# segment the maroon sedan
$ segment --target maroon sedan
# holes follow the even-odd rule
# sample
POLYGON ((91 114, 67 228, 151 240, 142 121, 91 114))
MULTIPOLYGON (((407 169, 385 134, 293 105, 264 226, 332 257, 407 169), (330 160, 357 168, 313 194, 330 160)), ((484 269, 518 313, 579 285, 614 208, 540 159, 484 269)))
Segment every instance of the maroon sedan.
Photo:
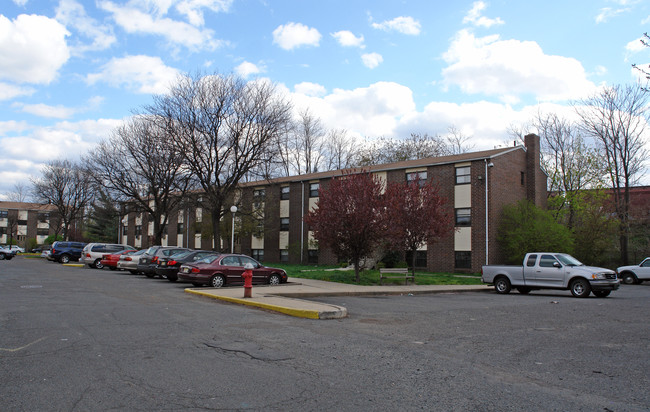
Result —
POLYGON ((265 284, 276 285, 287 282, 287 275, 285 271, 277 268, 265 267, 255 260, 245 255, 222 254, 207 257, 191 264, 183 264, 180 268, 178 274, 179 280, 191 282, 195 286, 206 284, 216 288, 226 285, 230 285, 243 284, 242 274, 248 264, 252 265, 253 276, 252 280, 254 284, 265 284))

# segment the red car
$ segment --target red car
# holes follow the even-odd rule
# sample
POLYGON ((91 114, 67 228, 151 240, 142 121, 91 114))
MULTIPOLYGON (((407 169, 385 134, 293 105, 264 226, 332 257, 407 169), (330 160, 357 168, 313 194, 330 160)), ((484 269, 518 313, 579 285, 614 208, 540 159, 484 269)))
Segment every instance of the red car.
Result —
POLYGON ((217 288, 227 285, 243 284, 242 274, 247 264, 252 265, 253 276, 252 280, 254 284, 264 284, 277 285, 281 283, 286 283, 288 278, 286 272, 282 269, 266 267, 250 257, 244 255, 223 254, 219 255, 212 255, 191 264, 182 264, 179 270, 178 275, 179 280, 191 282, 195 286, 206 284, 211 286, 217 288))
POLYGON ((134 253, 137 250, 123 250, 125 251, 120 251, 116 253, 110 254, 106 254, 102 255, 101 263, 103 267, 107 267, 111 270, 117 270, 117 263, 119 260, 121 255, 134 253))

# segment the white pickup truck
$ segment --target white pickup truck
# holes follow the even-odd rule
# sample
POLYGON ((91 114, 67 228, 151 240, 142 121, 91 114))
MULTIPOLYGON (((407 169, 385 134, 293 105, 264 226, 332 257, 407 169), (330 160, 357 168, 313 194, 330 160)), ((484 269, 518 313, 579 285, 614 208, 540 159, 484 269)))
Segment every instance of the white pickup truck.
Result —
POLYGON ((642 261, 639 265, 625 266, 617 268, 617 272, 623 283, 628 284, 637 284, 643 281, 650 281, 650 256, 642 261))
POLYGON ((606 297, 614 290, 618 289, 620 285, 616 272, 603 268, 586 266, 568 254, 556 253, 536 252, 527 254, 524 259, 523 266, 510 266, 488 265, 482 267, 482 281, 490 285, 494 285, 496 292, 502 294, 508 294, 514 286, 521 294, 528 294, 531 290, 546 289, 555 289, 570 290, 574 297, 587 298, 591 292, 597 297, 606 297))

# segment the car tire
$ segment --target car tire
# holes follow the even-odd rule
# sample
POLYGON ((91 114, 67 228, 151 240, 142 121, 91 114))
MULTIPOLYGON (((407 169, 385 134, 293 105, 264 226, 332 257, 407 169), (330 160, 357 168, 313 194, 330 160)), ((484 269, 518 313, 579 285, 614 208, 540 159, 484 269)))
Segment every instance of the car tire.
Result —
POLYGON ((499 294, 508 294, 511 290, 511 284, 508 278, 504 276, 499 276, 494 282, 495 291, 499 294))
POLYGON ((138 275, 140 273, 136 270, 129 270, 130 273, 134 275, 138 275))
POLYGON ((224 286, 225 284, 225 278, 221 275, 214 275, 210 280, 210 285, 214 288, 220 288, 224 286))
POLYGON ((153 278, 155 275, 155 273, 145 273, 145 276, 148 278, 153 278))
POLYGON ((65 264, 69 263, 70 261, 70 256, 66 254, 64 254, 60 256, 59 261, 60 263, 65 264))
POLYGON ((2 253, 1 255, 0 253, 0 260, 4 260, 6 259, 6 255, 2 253))
POLYGON ((113 271, 117 270, 117 268, 112 266, 109 266, 109 268, 112 272, 113 271))
POLYGON ((274 286, 278 285, 281 283, 281 279, 279 275, 275 274, 274 274, 269 277, 269 285, 274 286))
POLYGON ((526 287, 516 287, 517 291, 521 294, 526 294, 530 293, 531 289, 526 287))
POLYGON ((166 276, 167 280, 169 280, 171 282, 176 282, 178 279, 177 275, 173 274, 175 275, 168 275, 166 276))
POLYGON ((574 297, 583 298, 587 298, 591 292, 591 288, 589 282, 585 279, 576 279, 570 283, 570 289, 571 292, 574 297))
POLYGON ((622 277, 622 282, 625 284, 629 284, 629 285, 638 283, 636 276, 632 273, 625 273, 622 277))
POLYGON ((99 269, 103 269, 104 267, 104 266, 101 262, 101 258, 100 260, 99 258, 95 260, 93 264, 94 268, 99 269))
POLYGON ((611 291, 607 290, 603 290, 605 291, 592 291, 593 295, 599 298, 604 298, 610 295, 611 291))

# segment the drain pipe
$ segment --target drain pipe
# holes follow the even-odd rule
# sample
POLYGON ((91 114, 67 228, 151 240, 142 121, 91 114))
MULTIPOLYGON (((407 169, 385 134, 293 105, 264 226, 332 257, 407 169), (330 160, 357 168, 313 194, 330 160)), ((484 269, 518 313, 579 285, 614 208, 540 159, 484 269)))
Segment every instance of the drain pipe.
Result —
POLYGON ((489 263, 489 205, 488 198, 489 192, 488 185, 489 187, 488 171, 488 167, 491 168, 495 165, 490 161, 488 164, 488 158, 484 159, 485 165, 485 260, 485 264, 488 265, 489 263))
POLYGON ((305 199, 304 192, 304 181, 301 181, 301 224, 300 247, 300 261, 301 265, 303 263, 304 247, 304 197, 305 199))

